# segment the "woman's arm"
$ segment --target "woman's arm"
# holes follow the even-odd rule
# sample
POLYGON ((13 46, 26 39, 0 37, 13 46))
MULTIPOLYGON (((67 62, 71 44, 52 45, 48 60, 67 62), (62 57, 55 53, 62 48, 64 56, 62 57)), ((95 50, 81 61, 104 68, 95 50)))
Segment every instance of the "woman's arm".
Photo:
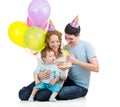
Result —
POLYGON ((64 81, 64 79, 65 81, 68 75, 68 68, 66 71, 62 71, 61 69, 60 74, 60 79, 64 81))
POLYGON ((46 70, 42 71, 39 73, 39 78, 42 79, 46 79, 50 77, 51 73, 50 71, 44 71, 46 70))

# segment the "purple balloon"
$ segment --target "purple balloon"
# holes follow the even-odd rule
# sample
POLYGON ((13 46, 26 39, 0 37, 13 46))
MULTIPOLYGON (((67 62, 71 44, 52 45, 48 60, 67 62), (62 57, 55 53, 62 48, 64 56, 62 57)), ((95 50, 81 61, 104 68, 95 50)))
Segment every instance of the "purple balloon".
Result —
POLYGON ((48 19, 50 15, 51 9, 50 5, 49 4, 46 0, 31 0, 33 1, 29 4, 28 9, 28 15, 31 19, 35 26, 41 27, 48 19))

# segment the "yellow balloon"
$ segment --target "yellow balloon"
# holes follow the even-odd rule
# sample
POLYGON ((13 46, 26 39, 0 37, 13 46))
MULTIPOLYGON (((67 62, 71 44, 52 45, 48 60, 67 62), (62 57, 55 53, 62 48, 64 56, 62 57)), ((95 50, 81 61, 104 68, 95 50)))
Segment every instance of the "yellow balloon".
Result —
POLYGON ((24 43, 23 36, 24 36, 24 32, 28 29, 28 25, 25 23, 20 21, 16 21, 14 22, 9 26, 8 31, 8 35, 11 41, 17 45, 22 47, 25 48, 26 47, 24 43))

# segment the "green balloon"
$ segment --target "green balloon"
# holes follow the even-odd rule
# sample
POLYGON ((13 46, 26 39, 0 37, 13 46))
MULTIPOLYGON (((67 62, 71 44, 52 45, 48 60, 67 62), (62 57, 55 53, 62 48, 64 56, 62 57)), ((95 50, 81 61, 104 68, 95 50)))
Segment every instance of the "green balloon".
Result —
POLYGON ((27 48, 32 49, 30 50, 40 51, 42 48, 43 50, 43 48, 45 45, 45 34, 43 30, 38 27, 33 26, 29 28, 25 31, 24 36, 24 42, 27 48))

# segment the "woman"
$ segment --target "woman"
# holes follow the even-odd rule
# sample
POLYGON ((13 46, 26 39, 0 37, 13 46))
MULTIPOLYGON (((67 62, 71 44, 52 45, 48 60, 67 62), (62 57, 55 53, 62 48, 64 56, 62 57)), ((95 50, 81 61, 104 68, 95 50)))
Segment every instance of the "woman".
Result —
MULTIPOLYGON (((50 48, 55 52, 56 56, 56 64, 61 61, 65 61, 66 59, 66 55, 62 49, 61 50, 62 33, 54 29, 56 28, 54 27, 52 22, 50 21, 47 34, 46 35, 46 47, 49 47, 50 48)), ((35 82, 33 82, 27 86, 22 88, 19 92, 19 98, 22 100, 28 100, 29 97, 32 91, 34 86, 35 86, 35 82)), ((40 101, 48 101, 49 98, 52 93, 51 91, 44 89, 39 91, 38 91, 35 97, 35 100, 40 101)), ((44 71, 40 73, 39 76, 42 79, 48 78, 50 76, 50 72, 49 72, 44 71)), ((61 74, 60 75, 61 81, 65 80, 67 77, 68 72, 66 71, 62 72, 62 70, 66 70, 64 69, 62 69, 61 72, 60 72, 61 74)), ((43 62, 40 56, 38 58, 37 56, 38 64, 38 65, 42 63, 43 63, 43 62)), ((63 86, 63 83, 62 84, 63 86)))

